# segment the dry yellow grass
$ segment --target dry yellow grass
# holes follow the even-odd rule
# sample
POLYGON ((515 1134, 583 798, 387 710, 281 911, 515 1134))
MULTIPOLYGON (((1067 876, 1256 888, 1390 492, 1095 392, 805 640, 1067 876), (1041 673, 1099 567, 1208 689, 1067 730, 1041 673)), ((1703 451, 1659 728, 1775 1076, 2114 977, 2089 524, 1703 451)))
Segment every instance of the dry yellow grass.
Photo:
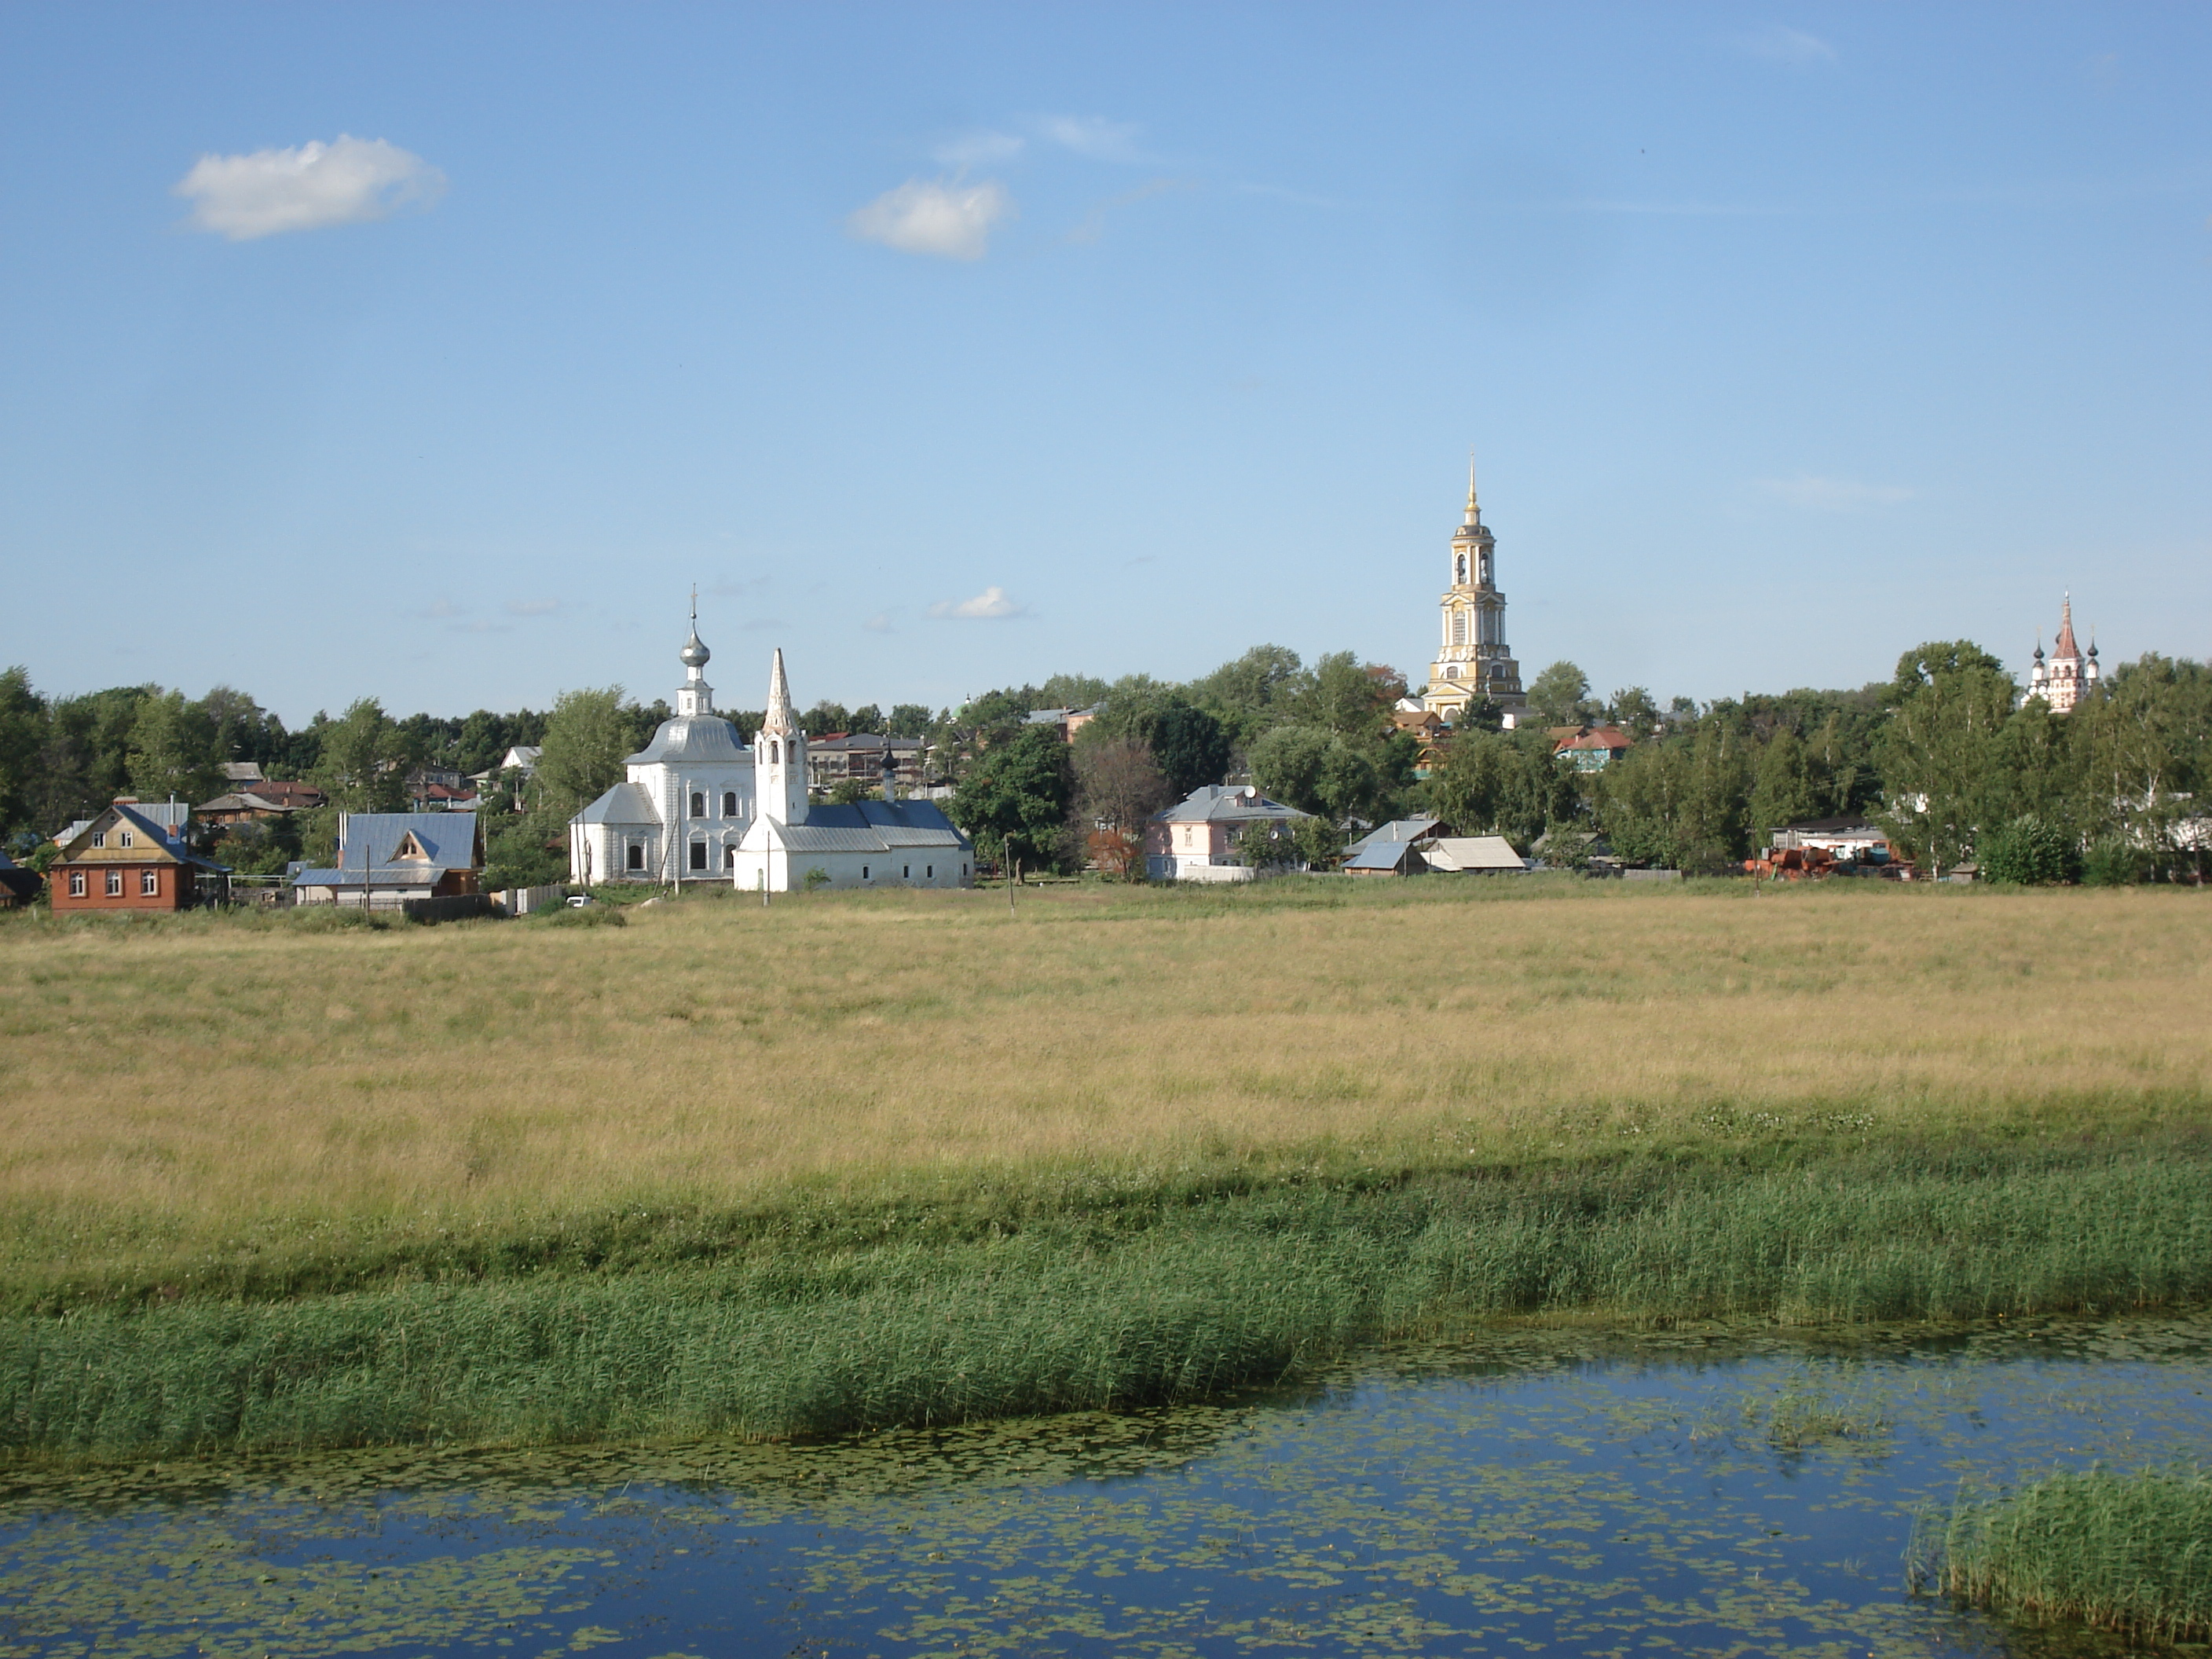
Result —
POLYGON ((0 1208, 33 1231, 101 1216, 179 1238, 266 1216, 505 1218, 635 1200, 750 1205, 800 1188, 915 1192, 984 1173, 1435 1163, 1718 1133, 1752 1113, 1814 1122, 1838 1113, 1882 1129, 2094 1127, 2198 1119, 2212 1091, 2212 898, 2189 891, 1934 892, 1885 886, 1662 893, 1580 884, 1545 891, 1432 882, 1216 895, 1085 888, 1027 895, 1011 920, 1002 894, 882 894, 653 907, 621 928, 512 925, 307 934, 228 927, 0 927, 0 1208))

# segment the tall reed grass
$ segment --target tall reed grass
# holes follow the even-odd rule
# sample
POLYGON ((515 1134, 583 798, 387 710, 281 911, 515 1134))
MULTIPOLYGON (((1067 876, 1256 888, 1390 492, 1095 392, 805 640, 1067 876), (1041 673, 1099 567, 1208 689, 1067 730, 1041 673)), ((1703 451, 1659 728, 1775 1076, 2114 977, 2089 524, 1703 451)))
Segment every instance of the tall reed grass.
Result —
POLYGON ((1962 1499, 1946 1515, 1925 1522, 1915 1543, 1916 1570, 1962 1601, 2014 1618, 2080 1622, 2148 1642, 2168 1643, 2212 1638, 2212 1475, 2202 1469, 2058 1472, 1994 1499, 1962 1499))
POLYGON ((1753 1316, 1801 1322, 1987 1316, 2166 1306, 2212 1294, 2212 1158, 2163 1155, 1850 1157, 1763 1171, 1646 1162, 1368 1188, 1273 1188, 1157 1209, 1110 1230, 1079 1213, 1040 1217, 999 1237, 812 1249, 789 1238, 692 1267, 605 1273, 556 1270, 265 1302, 196 1298, 0 1320, 0 1443, 17 1451, 92 1454, 442 1440, 532 1441, 721 1431, 769 1437, 1171 1401, 1279 1379, 1366 1339, 1453 1330, 1495 1316, 1597 1312, 1632 1322, 1753 1316))

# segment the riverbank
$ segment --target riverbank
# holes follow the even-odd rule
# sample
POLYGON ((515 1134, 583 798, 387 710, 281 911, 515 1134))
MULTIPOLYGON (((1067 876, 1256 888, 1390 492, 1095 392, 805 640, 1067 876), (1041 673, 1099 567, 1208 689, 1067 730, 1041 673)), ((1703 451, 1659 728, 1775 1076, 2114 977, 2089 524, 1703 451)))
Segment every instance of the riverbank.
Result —
POLYGON ((2212 1148, 2188 1139, 2126 1149, 1846 1148, 1763 1158, 1628 1158, 1530 1172, 1492 1171, 1376 1186, 1294 1185, 1006 1218, 989 1235, 960 1239, 895 1224, 872 1246, 840 1236, 763 1237, 689 1266, 545 1261, 481 1277, 402 1279, 379 1289, 269 1299, 197 1295, 0 1321, 0 1434, 13 1452, 104 1455, 409 1442, 524 1443, 716 1432, 771 1437, 1180 1401, 1295 1376, 1364 1341, 1462 1330, 1498 1317, 1573 1316, 1644 1325, 1705 1320, 1838 1324, 1874 1320, 1974 1320, 2172 1307, 2212 1300, 2212 1148))

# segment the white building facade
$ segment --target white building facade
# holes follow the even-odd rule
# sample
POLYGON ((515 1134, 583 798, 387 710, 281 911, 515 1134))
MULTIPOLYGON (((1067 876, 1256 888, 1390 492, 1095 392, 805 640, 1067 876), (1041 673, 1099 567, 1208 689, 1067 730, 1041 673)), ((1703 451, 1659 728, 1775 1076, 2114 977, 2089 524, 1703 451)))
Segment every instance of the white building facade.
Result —
POLYGON ((625 758, 626 777, 570 820, 569 834, 570 881, 582 884, 627 880, 672 884, 688 879, 727 879, 738 843, 754 816, 755 767, 732 721, 716 714, 703 669, 712 654, 698 637, 695 616, 690 636, 679 655, 687 676, 677 696, 677 713, 658 728, 647 748, 625 758))
POLYGON ((759 792, 757 814, 735 849, 731 878, 740 891, 774 893, 823 886, 834 888, 898 887, 961 888, 974 884, 973 844, 933 801, 898 799, 895 779, 886 780, 884 799, 848 804, 811 805, 809 798, 807 742, 793 713, 781 649, 774 653, 767 708, 751 748, 759 792))

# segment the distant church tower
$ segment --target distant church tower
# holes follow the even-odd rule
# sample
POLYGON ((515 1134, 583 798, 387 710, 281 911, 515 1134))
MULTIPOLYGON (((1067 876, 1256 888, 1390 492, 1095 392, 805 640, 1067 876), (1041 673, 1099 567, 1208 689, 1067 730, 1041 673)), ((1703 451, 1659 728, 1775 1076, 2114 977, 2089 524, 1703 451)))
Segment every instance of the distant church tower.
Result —
POLYGON ((2063 599, 2060 629, 2050 658, 2046 659, 2039 639, 2030 670, 2025 697, 2043 699, 2054 712, 2066 713, 2095 691, 2100 678, 2096 647, 2094 641, 2084 654, 2078 647, 2070 617, 2070 592, 2063 599))
POLYGON ((1528 706, 1517 665, 1505 641, 1503 623, 1506 602, 1496 585, 1494 566, 1495 538, 1481 520, 1472 459, 1464 521, 1455 532, 1451 545, 1450 584, 1441 598, 1441 643, 1438 656, 1431 667, 1423 707, 1455 722, 1471 704, 1486 695, 1505 710, 1518 714, 1528 706))
POLYGON ((692 602, 690 638, 678 657, 686 672, 685 684, 678 690, 677 716, 680 717, 698 717, 714 714, 712 688, 703 680, 702 669, 710 659, 711 653, 698 635, 696 588, 692 602))
POLYGON ((793 714, 781 647, 774 653, 767 710, 753 745, 757 817, 780 824, 805 824, 808 816, 807 771, 805 738, 793 714))

